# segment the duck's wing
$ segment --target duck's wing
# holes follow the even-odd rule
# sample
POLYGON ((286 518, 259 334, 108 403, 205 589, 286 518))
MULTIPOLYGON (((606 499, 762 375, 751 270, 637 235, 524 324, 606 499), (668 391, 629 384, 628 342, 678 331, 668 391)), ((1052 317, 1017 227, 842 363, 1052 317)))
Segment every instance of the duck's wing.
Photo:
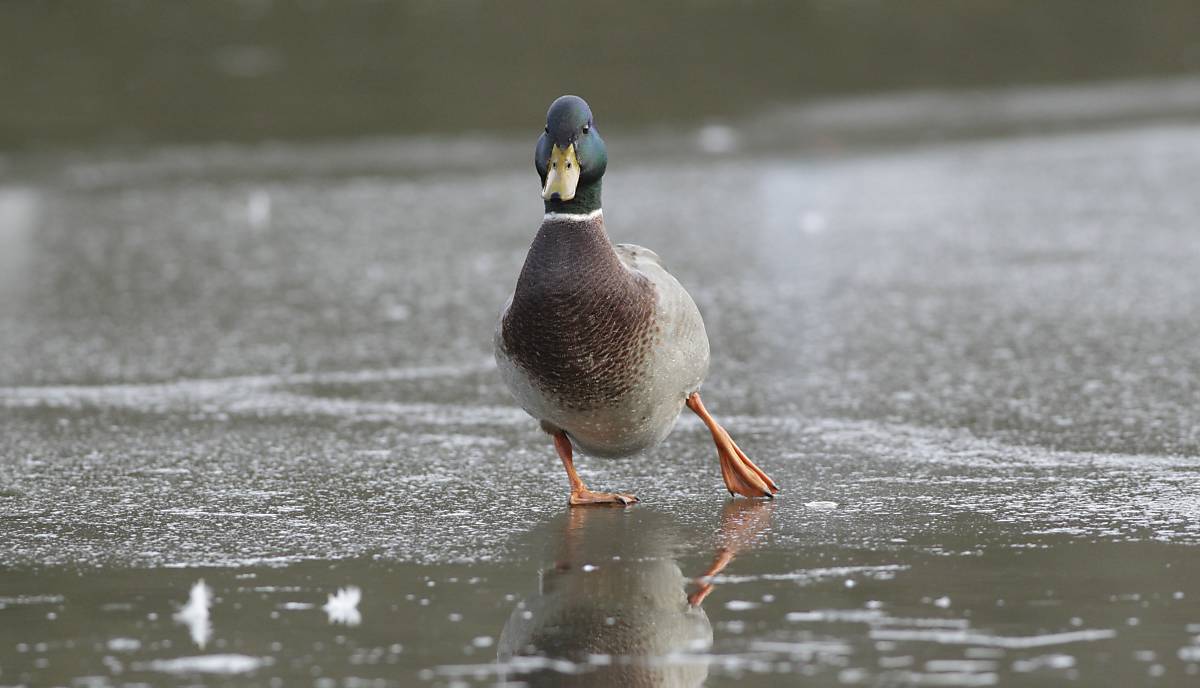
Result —
POLYGON ((650 249, 634 244, 620 243, 614 247, 621 262, 631 269, 643 273, 647 272, 646 268, 650 266, 668 272, 659 255, 650 249))
POLYGON ((660 335, 656 338, 654 367, 658 376, 680 386, 679 395, 680 400, 697 390, 707 373, 709 361, 709 344, 700 312, 688 292, 666 268, 658 254, 647 248, 632 244, 616 244, 615 248, 619 258, 626 267, 648 279, 655 289, 657 297, 655 320, 660 335))
POLYGON ((679 282, 669 271, 658 254, 652 250, 635 244, 616 244, 614 247, 621 262, 630 270, 648 279, 654 286, 659 295, 659 307, 671 307, 680 311, 695 311, 695 307, 690 296, 679 282))

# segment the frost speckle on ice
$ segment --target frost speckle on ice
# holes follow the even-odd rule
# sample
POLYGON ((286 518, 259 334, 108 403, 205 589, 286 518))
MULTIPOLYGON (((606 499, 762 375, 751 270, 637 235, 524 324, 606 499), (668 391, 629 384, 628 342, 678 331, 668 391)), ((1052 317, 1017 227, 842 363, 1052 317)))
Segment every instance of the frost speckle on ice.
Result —
POLYGON ((355 626, 362 622, 362 617, 357 607, 361 599, 361 590, 354 586, 347 586, 328 596, 328 601, 322 608, 327 614, 329 623, 344 624, 350 626, 355 626))

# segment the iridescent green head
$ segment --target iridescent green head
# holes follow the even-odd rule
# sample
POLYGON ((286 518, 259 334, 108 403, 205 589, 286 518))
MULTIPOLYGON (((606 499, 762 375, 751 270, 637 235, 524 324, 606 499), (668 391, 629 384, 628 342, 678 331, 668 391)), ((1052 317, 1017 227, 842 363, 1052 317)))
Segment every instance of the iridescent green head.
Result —
POLYGON ((542 195, 547 212, 570 213, 587 213, 600 208, 600 196, 601 180, 607 166, 607 153, 604 142, 596 129, 591 110, 583 99, 572 95, 565 95, 555 100, 549 108, 545 129, 537 143, 534 162, 542 183, 542 195))

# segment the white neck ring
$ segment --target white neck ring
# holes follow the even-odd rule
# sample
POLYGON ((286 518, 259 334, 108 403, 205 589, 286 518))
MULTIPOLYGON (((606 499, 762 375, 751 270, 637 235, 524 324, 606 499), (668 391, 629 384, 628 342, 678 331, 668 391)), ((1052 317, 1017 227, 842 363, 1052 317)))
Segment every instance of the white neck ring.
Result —
POLYGON ((602 209, 598 208, 596 210, 583 214, 549 212, 544 215, 544 221, 584 222, 594 220, 602 215, 602 209))

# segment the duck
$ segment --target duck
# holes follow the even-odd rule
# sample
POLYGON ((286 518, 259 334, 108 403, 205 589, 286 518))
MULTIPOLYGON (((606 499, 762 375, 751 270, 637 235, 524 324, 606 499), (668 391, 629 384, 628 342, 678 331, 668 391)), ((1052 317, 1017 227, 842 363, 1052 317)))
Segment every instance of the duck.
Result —
POLYGON ((632 456, 656 446, 668 436, 685 406, 698 416, 712 435, 724 484, 731 496, 773 499, 780 487, 742 451, 706 408, 698 391, 709 370, 710 348, 702 316, 693 299, 652 250, 632 244, 615 244, 609 239, 601 203, 602 183, 609 157, 587 101, 575 95, 563 95, 551 103, 533 155, 544 209, 543 220, 530 246, 512 294, 503 308, 493 338, 499 375, 519 405, 549 434, 569 480, 569 505, 631 505, 639 500, 633 493, 593 491, 586 486, 574 468, 574 450, 599 458, 632 456))

